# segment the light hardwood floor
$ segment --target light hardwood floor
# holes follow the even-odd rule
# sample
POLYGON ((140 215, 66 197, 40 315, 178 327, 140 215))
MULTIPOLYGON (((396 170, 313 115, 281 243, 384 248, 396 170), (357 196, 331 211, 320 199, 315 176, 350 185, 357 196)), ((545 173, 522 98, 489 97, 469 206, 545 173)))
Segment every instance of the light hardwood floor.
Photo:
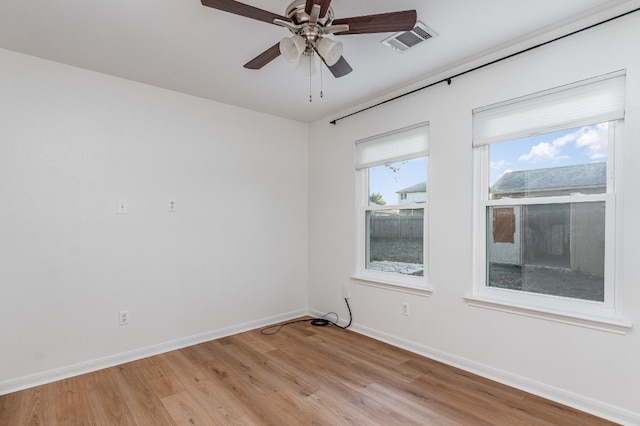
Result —
POLYGON ((294 425, 602 425, 610 423, 567 407, 505 386, 346 330, 333 327, 312 327, 308 321, 285 326, 278 334, 266 336, 255 330, 11 394, 0 396, 0 425, 275 425, 279 426, 294 425))

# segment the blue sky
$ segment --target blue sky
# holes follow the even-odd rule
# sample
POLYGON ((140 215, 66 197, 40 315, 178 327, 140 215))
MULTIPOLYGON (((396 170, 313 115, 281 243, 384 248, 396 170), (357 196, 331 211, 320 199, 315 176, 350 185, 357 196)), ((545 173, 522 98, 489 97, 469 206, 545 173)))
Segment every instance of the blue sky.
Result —
MULTIPOLYGON (((492 184, 506 172, 518 170, 527 170, 606 161, 608 153, 607 149, 608 131, 607 123, 588 126, 544 134, 508 142, 494 144, 490 145, 490 183, 492 184)), ((378 166, 370 169, 369 176, 369 193, 380 192, 388 205, 393 205, 399 203, 396 191, 426 180, 427 159, 423 158, 390 164, 389 166, 378 166)))
POLYGON ((398 195, 394 192, 421 182, 426 181, 427 158, 420 158, 391 164, 388 166, 383 165, 369 169, 369 188, 370 194, 376 192, 381 193, 388 206, 398 204, 398 195))
POLYGON ((506 172, 518 170, 527 170, 606 161, 608 154, 608 128, 607 123, 588 126, 539 135, 518 140, 494 144, 490 145, 490 184, 494 183, 506 172))

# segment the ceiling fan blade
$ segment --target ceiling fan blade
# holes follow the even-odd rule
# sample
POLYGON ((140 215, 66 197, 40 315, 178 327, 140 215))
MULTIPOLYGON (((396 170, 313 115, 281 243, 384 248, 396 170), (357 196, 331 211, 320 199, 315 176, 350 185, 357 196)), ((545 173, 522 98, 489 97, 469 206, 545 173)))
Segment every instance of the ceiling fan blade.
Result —
POLYGON ((320 5, 320 10, 319 17, 322 18, 325 16, 328 10, 331 3, 331 0, 307 0, 305 6, 305 13, 310 14, 314 5, 316 4, 320 5))
POLYGON ((245 68, 250 69, 260 69, 276 58, 281 54, 279 47, 279 43, 277 43, 244 65, 245 68))
POLYGON ((329 8, 331 3, 331 0, 321 0, 317 2, 319 3, 321 7, 319 17, 322 18, 325 16, 328 11, 329 8))
POLYGON ((335 78, 339 78, 348 74, 354 70, 352 68, 345 59, 341 56, 339 60, 332 66, 327 66, 335 78))
POLYGON ((249 18, 269 23, 273 23, 274 19, 288 20, 286 17, 270 12, 242 3, 232 0, 201 0, 201 3, 205 6, 235 14, 249 18))
POLYGON ((306 0, 305 9, 305 13, 308 15, 310 15, 313 7, 315 3, 315 0, 306 0))
POLYGON ((349 30, 335 33, 336 35, 357 34, 392 32, 408 31, 414 28, 417 20, 417 12, 413 10, 402 11, 362 16, 347 18, 335 19, 331 25, 340 25, 345 24, 349 25, 349 30))

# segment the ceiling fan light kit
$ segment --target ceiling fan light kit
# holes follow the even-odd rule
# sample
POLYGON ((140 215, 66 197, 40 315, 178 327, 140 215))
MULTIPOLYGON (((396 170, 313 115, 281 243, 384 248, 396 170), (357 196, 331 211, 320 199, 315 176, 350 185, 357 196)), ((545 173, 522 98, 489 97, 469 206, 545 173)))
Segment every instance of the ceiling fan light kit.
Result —
POLYGON ((302 62, 308 63, 310 73, 315 65, 313 59, 314 53, 317 53, 334 77, 339 78, 348 74, 353 70, 342 55, 343 51, 342 43, 326 38, 328 34, 342 35, 379 33, 408 31, 414 28, 417 20, 416 10, 409 10, 345 18, 335 19, 330 0, 295 0, 287 8, 283 16, 233 0, 201 0, 201 4, 208 7, 287 28, 294 36, 283 39, 279 44, 271 47, 244 65, 247 69, 260 69, 281 55, 288 61, 299 64, 295 68, 306 67, 302 62), (302 44, 305 50, 300 50, 302 44))
POLYGON ((302 36, 296 35, 297 36, 287 37, 283 38, 279 44, 279 48, 280 52, 284 59, 291 63, 297 63, 301 56, 304 52, 306 48, 306 43, 302 36))
POLYGON ((315 62, 313 55, 309 54, 303 54, 299 60, 296 67, 296 71, 306 77, 310 77, 316 75, 317 70, 315 62))
POLYGON ((323 58, 325 63, 329 66, 335 65, 342 55, 343 51, 343 43, 326 38, 320 38, 316 43, 316 49, 319 55, 323 58))

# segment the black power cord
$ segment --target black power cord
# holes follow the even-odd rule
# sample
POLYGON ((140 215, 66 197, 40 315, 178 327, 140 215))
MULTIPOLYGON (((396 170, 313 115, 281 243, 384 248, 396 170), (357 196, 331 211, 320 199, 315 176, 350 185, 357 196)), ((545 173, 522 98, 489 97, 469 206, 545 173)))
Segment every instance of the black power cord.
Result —
POLYGON ((291 321, 266 327, 260 330, 260 333, 264 335, 272 335, 276 334, 285 326, 296 323, 303 322, 311 322, 311 325, 316 326, 334 326, 343 329, 347 329, 352 323, 352 314, 349 303, 347 298, 344 298, 345 302, 347 306, 349 314, 349 321, 346 326, 342 326, 338 324, 339 318, 338 314, 334 312, 327 313, 322 317, 318 317, 310 319, 303 319, 291 321), (330 315, 335 315, 336 319, 332 321, 326 318, 326 317, 330 315), (272 332, 267 331, 274 328, 278 328, 272 332))

